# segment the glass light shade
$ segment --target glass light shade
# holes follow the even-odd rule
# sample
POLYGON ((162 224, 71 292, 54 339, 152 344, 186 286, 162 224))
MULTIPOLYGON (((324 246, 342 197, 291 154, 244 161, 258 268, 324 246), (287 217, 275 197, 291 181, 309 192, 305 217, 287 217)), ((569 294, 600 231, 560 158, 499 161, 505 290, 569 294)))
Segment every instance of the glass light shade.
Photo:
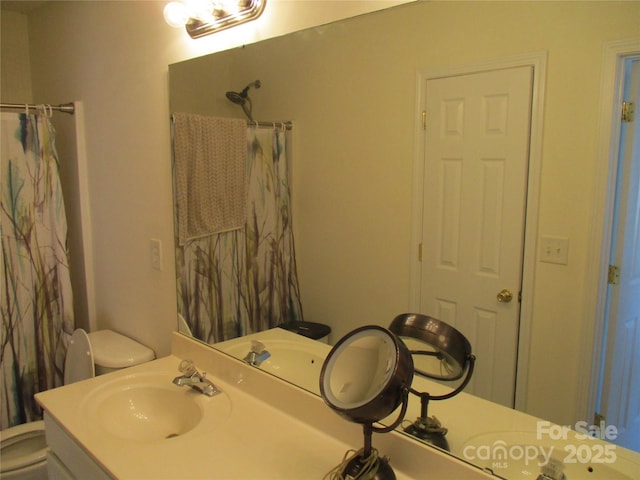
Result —
POLYGON ((267 0, 226 0, 223 2, 209 2, 210 8, 207 15, 195 16, 191 15, 186 25, 187 31, 192 38, 199 38, 256 19, 261 15, 265 8, 267 0))
POLYGON ((185 27, 191 38, 197 38, 217 32, 258 18, 263 13, 267 0, 185 0, 181 2, 174 1, 167 4, 164 9, 163 13, 166 23, 173 27, 185 27))
POLYGON ((177 28, 181 28, 185 26, 189 18, 186 7, 183 3, 177 2, 170 2, 164 7, 163 14, 166 23, 172 27, 177 28))

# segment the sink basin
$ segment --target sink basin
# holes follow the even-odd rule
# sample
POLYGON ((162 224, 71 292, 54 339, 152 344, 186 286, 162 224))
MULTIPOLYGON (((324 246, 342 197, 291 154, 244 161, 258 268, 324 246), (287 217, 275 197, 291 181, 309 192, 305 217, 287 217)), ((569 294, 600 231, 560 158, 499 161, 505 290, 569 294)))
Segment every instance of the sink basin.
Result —
POLYGON ((172 378, 178 375, 177 371, 164 374, 135 374, 108 382, 91 393, 83 404, 83 409, 87 416, 87 420, 93 423, 107 434, 121 439, 142 442, 163 441, 179 437, 206 427, 207 431, 222 423, 230 414, 230 400, 224 392, 214 397, 207 397, 188 387, 178 387, 172 383, 172 378))
POLYGON ((262 370, 314 393, 319 394, 319 377, 325 359, 331 348, 326 344, 289 332, 279 328, 274 329, 223 342, 216 344, 216 348, 239 359, 243 359, 251 349, 251 340, 259 340, 271 355, 257 367, 262 370))
POLYGON ((201 421, 203 414, 201 407, 194 401, 193 397, 187 397, 183 392, 156 387, 137 387, 133 386, 113 393, 102 400, 95 412, 102 421, 103 428, 115 436, 136 440, 157 440, 175 437, 190 431, 201 421))
POLYGON ((488 469, 494 473, 509 480, 534 479, 546 468, 564 471, 567 480, 587 478, 591 480, 634 480, 633 472, 637 472, 640 466, 625 458, 624 449, 613 444, 590 438, 576 438, 573 432, 568 433, 565 439, 554 440, 531 431, 506 431, 484 433, 468 439, 463 446, 461 456, 472 463, 488 469))

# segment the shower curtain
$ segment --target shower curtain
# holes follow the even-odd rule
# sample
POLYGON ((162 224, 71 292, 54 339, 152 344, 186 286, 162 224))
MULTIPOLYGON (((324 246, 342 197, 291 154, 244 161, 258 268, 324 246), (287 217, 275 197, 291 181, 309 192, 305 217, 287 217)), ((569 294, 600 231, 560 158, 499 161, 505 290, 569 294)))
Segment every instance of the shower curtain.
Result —
POLYGON ((1 429, 41 418, 41 412, 33 397, 36 392, 62 385, 66 343, 63 337, 63 331, 71 332, 73 328, 72 298, 67 247, 67 227, 58 169, 58 160, 54 142, 55 133, 47 115, 43 113, 17 113, 1 112, 1 170, 0 227, 2 250, 0 262, 2 283, 0 292, 2 322, 0 359, 1 375, 0 395, 1 429))
POLYGON ((247 223, 242 228, 189 241, 182 247, 176 247, 179 311, 186 321, 195 337, 208 343, 213 343, 272 328, 285 322, 302 320, 302 312, 295 260, 287 167, 286 132, 278 128, 268 129, 251 126, 247 133, 248 149, 247 165, 249 176, 247 223))

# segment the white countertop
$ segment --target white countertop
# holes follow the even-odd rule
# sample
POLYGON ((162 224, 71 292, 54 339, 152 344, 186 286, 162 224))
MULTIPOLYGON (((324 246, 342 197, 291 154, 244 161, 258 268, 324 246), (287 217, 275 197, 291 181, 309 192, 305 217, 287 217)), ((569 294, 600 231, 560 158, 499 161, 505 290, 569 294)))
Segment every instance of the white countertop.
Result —
MULTIPOLYGON (((341 461, 347 449, 362 447, 361 426, 346 421, 335 414, 318 397, 180 335, 173 335, 173 355, 142 365, 37 394, 37 399, 50 416, 55 420, 114 478, 129 479, 280 479, 320 479, 341 461), (199 368, 207 370, 211 379, 229 396, 231 409, 227 419, 207 429, 198 429, 171 439, 142 442, 112 436, 97 428, 86 419, 87 398, 104 384, 126 376, 148 372, 165 375, 169 383, 178 374, 177 367, 182 358, 191 358, 199 368)), ((428 476, 434 479, 478 479, 491 477, 478 469, 396 432, 382 435, 374 434, 372 445, 388 456, 399 480, 428 476)))
MULTIPOLYGON (((322 434, 225 382, 216 380, 216 384, 231 398, 231 411, 229 417, 216 424, 213 431, 194 431, 171 439, 145 442, 107 435, 82 418, 87 407, 82 400, 103 383, 107 375, 49 391, 39 396, 38 400, 52 417, 65 427, 74 438, 81 443, 94 459, 115 478, 151 478, 158 479, 203 478, 237 479, 302 478, 307 475, 318 479, 341 458, 348 446, 327 438, 322 434)), ((177 367, 181 359, 170 356, 127 370, 126 375, 149 371, 166 373, 168 385, 177 374, 177 367)), ((204 400, 215 402, 221 399, 202 396, 204 400)), ((108 377, 122 376, 125 372, 118 372, 108 377)))

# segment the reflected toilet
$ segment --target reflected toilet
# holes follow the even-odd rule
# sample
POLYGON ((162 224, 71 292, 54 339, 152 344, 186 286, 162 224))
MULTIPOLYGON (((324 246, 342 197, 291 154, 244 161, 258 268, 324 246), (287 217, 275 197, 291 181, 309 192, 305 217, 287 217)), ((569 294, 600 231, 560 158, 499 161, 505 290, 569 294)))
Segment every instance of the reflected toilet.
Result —
MULTIPOLYGON (((155 356, 153 350, 127 337, 110 330, 100 330, 88 334, 82 329, 76 329, 70 339, 65 360, 64 385, 69 384, 121 369, 133 366, 153 360, 155 356)), ((44 429, 44 422, 40 420, 16 426, 0 431, 0 477, 4 480, 41 480, 47 478, 47 448, 44 429)))

